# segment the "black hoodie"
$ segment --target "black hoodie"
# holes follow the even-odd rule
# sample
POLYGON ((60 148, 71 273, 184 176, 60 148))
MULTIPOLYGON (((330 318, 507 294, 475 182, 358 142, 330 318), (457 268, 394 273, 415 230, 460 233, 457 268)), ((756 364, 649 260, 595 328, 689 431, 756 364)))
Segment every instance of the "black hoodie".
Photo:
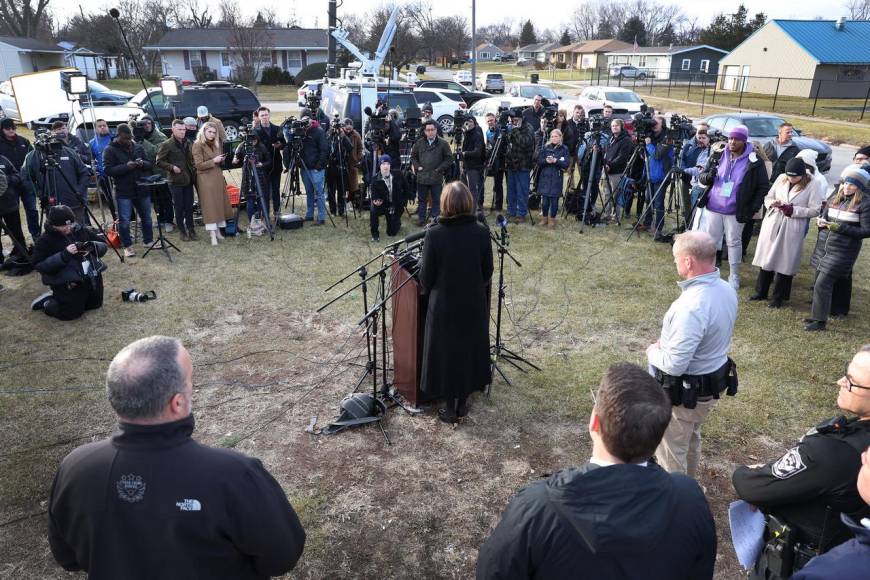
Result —
POLYGON ((592 464, 558 472, 548 479, 523 488, 507 507, 501 521, 480 550, 477 567, 477 579, 592 579, 701 580, 713 578, 716 549, 715 525, 702 491, 694 480, 684 475, 668 473, 652 463, 645 467, 625 464, 601 467, 592 464))

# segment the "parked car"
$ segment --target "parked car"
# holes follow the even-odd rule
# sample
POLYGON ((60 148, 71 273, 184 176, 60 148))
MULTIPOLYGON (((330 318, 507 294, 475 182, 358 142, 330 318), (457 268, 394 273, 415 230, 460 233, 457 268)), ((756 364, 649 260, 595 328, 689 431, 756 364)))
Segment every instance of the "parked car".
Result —
POLYGON ((516 56, 512 53, 503 53, 501 56, 501 61, 503 62, 507 62, 516 60, 516 56))
MULTIPOLYGON (((712 130, 727 134, 734 126, 742 124, 748 128, 751 139, 762 145, 777 137, 779 126, 786 122, 782 118, 774 115, 755 113, 745 113, 734 112, 710 115, 701 122, 707 123, 712 130)), ((812 138, 801 136, 800 131, 794 127, 793 143, 801 149, 809 148, 818 152, 817 165, 821 173, 826 173, 830 170, 832 161, 832 149, 828 144, 812 138)))
POLYGON ((309 92, 317 92, 323 83, 323 80, 309 80, 304 82, 297 92, 297 103, 300 108, 305 106, 307 96, 309 92))
MULTIPOLYGON (((363 128, 364 107, 358 84, 337 79, 323 86, 321 108, 328 118, 332 119, 337 114, 340 119, 348 118, 352 119, 355 129, 362 134, 363 128)), ((377 88, 376 99, 387 103, 389 108, 395 108, 399 113, 400 121, 404 120, 405 113, 410 107, 419 108, 418 103, 409 85, 402 83, 392 82, 388 89, 382 78, 377 88)), ((374 109, 374 102, 370 106, 374 109)))
POLYGON ((467 60, 463 58, 458 58, 454 57, 449 60, 449 66, 459 65, 460 66, 466 64, 467 64, 467 60))
POLYGON ((474 79, 470 71, 466 70, 461 70, 456 72, 453 76, 453 80, 458 83, 462 85, 471 87, 474 83, 474 79))
POLYGON ((643 80, 653 76, 649 70, 630 65, 618 65, 610 68, 610 77, 619 79, 630 78, 635 78, 639 80, 643 80))
POLYGON ((492 112, 497 118, 499 114, 498 109, 503 106, 510 108, 515 106, 520 107, 526 107, 530 104, 523 99, 512 97, 489 97, 491 98, 481 99, 469 108, 469 113, 475 117, 479 125, 483 128, 487 128, 486 115, 492 112))
POLYGON ((526 58, 518 58, 515 64, 518 66, 529 66, 533 65, 534 61, 532 59, 526 58))
POLYGON ((504 93, 505 89, 505 83, 502 73, 484 72, 479 75, 475 88, 478 90, 493 93, 504 93))
POLYGON ((583 89, 578 96, 577 102, 582 106, 588 115, 596 111, 602 111, 605 105, 613 107, 615 114, 634 113, 640 112, 641 108, 645 103, 635 92, 625 88, 602 86, 591 86, 583 89))
POLYGON ((6 117, 17 120, 20 120, 18 108, 14 95, 14 92, 10 81, 5 81, 0 84, 0 118, 6 117))
POLYGON ((453 131, 454 123, 454 112, 458 109, 465 109, 467 106, 461 95, 458 91, 446 89, 422 88, 417 88, 413 91, 416 100, 420 107, 427 103, 431 104, 433 108, 433 117, 439 124, 445 133, 453 131))
POLYGON ((510 86, 509 96, 525 99, 530 106, 534 97, 539 94, 544 98, 550 101, 555 102, 561 99, 551 87, 536 83, 515 83, 510 86))
POLYGON ((424 88, 447 89, 454 90, 458 92, 469 107, 479 100, 491 97, 488 93, 473 91, 459 83, 451 80, 427 80, 417 83, 417 88, 424 88))
POLYGON ((133 94, 125 91, 115 90, 109 88, 96 81, 88 80, 88 87, 91 100, 94 106, 118 106, 126 104, 133 96, 133 94))
POLYGON ((92 108, 88 107, 82 108, 76 105, 69 121, 68 126, 69 133, 77 136, 85 142, 89 141, 94 135, 93 123, 95 119, 105 119, 113 135, 119 124, 129 122, 131 115, 136 115, 138 119, 145 115, 145 110, 131 103, 118 106, 102 106, 92 108))
POLYGON ((183 87, 180 102, 174 104, 164 97, 161 89, 157 87, 149 89, 150 101, 146 97, 143 89, 130 100, 130 104, 140 107, 157 120, 162 128, 169 128, 172 118, 196 117, 197 108, 202 105, 207 107, 210 114, 222 121, 228 141, 237 141, 239 127, 251 123, 253 113, 260 106, 260 102, 254 93, 244 86, 221 82, 221 84, 208 83, 183 87))

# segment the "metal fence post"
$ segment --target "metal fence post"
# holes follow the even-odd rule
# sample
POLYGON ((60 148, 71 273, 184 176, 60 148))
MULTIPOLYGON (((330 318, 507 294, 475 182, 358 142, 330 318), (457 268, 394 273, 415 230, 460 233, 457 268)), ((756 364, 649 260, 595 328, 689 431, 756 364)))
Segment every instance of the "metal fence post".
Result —
POLYGON ((719 78, 718 73, 714 81, 714 86, 711 104, 715 104, 715 102, 716 94, 719 82, 719 78))
POLYGON ((865 100, 862 109, 861 115, 859 119, 859 120, 863 120, 867 108, 868 102, 869 99, 870 101, 870 85, 868 85, 868 90, 865 96, 865 100))
POLYGON ((691 75, 689 75, 688 82, 687 97, 687 101, 691 101, 690 93, 691 91, 692 83, 692 79, 691 75))
POLYGON ((741 86, 738 105, 739 110, 742 106, 742 100, 746 83, 745 82, 745 77, 741 75, 742 76, 738 77, 741 86))
POLYGON ((811 114, 811 116, 815 116, 815 112, 819 96, 820 91, 822 84, 823 81, 819 80, 818 83, 813 106, 811 114))
POLYGON ((672 78, 669 74, 668 85, 667 94, 667 98, 671 96, 672 78))
POLYGON ((771 111, 775 111, 775 106, 777 101, 779 88, 780 88, 781 77, 777 77, 777 83, 773 100, 771 111))
POLYGON ((706 79, 702 77, 702 96, 701 111, 701 115, 705 114, 704 113, 705 104, 706 90, 706 79))

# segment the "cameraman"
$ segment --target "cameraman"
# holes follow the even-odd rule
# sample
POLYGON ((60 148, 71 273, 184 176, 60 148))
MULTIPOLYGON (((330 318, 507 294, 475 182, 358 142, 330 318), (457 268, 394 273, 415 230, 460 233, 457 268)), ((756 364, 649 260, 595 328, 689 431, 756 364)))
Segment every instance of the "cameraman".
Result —
POLYGON ((112 140, 109 129, 108 123, 103 119, 97 119, 95 125, 95 136, 90 140, 88 144, 93 161, 93 167, 97 175, 97 183, 104 199, 108 206, 113 217, 116 217, 116 213, 113 194, 109 178, 105 174, 103 163, 103 153, 112 140))
POLYGON ((673 163, 675 154, 672 142, 668 140, 664 117, 660 115, 655 117, 655 124, 651 134, 645 138, 646 149, 649 171, 647 176, 650 194, 652 198, 642 225, 638 230, 649 230, 652 226, 653 216, 655 212, 655 224, 653 228, 654 241, 664 243, 668 241, 662 232, 665 218, 665 191, 661 187, 673 163))
POLYGON ((59 203, 68 207, 75 213, 77 223, 86 224, 88 219, 85 206, 88 186, 90 182, 90 171, 77 154, 53 136, 46 141, 37 140, 37 147, 27 155, 21 173, 22 185, 25 189, 37 191, 44 210, 59 203), (52 175, 52 191, 44 181, 45 175, 52 175))
POLYGON ((353 146, 343 125, 338 123, 336 118, 336 122, 331 128, 328 133, 330 151, 326 174, 326 185, 329 210, 332 215, 344 216, 346 212, 346 196, 349 186, 349 168, 353 146))
POLYGON ((255 111, 258 122, 255 132, 259 142, 270 152, 269 170, 265 174, 267 179, 262 183, 267 184, 271 195, 267 196, 264 200, 266 211, 270 212, 270 201, 276 216, 279 214, 280 202, 282 166, 281 159, 281 153, 287 144, 281 128, 271 123, 271 113, 269 108, 262 106, 255 111))
MULTIPOLYGON (((140 133, 134 130, 134 138, 142 147, 149 161, 154 165, 151 174, 165 176, 156 165, 156 158, 158 147, 167 140, 167 136, 155 127, 155 122, 149 115, 145 115, 139 121, 140 133)), ((162 190, 151 200, 154 204, 158 220, 167 234, 174 230, 174 213, 172 196, 166 185, 160 185, 158 189, 162 190)))
MULTIPOLYGON (((243 140, 234 151, 233 166, 240 166, 245 162, 247 150, 249 146, 254 157, 254 163, 263 198, 264 211, 268 213, 271 184, 267 177, 271 173, 274 150, 260 141, 258 131, 250 133, 248 139, 252 140, 249 145, 243 140)), ((260 211, 258 195, 255 182, 250 178, 249 171, 245 168, 242 174, 241 188, 246 198, 246 211, 250 224, 255 215, 260 211)))
POLYGON ((386 138, 384 153, 390 156, 391 160, 397 160, 397 166, 400 165, 401 156, 400 154, 401 130, 397 112, 391 109, 385 118, 386 125, 384 131, 386 138))
MULTIPOLYGON (((0 122, 0 154, 8 159, 16 169, 22 172, 26 157, 33 149, 29 140, 17 134, 15 122, 9 118, 3 118, 0 122)), ((22 181, 17 190, 20 199, 24 207, 27 224, 32 240, 36 240, 40 233, 40 221, 34 191, 31 187, 26 187, 26 183, 22 181)))
POLYGON ((505 158, 508 178, 507 205, 508 219, 514 219, 515 223, 525 223, 528 210, 528 202, 530 186, 530 173, 535 161, 534 157, 536 146, 535 136, 531 125, 524 122, 523 114, 519 109, 515 108, 510 111, 512 127, 507 136, 508 144, 505 158))
MULTIPOLYGON (((623 206, 622 202, 627 194, 618 190, 621 178, 626 169, 632 154, 633 146, 631 138, 626 130, 622 119, 612 119, 610 123, 610 134, 604 154, 604 170, 609 183, 613 198, 611 202, 619 208, 623 206)), ((621 216, 617 214, 617 220, 621 220, 621 216)))
POLYGON ((462 179, 468 186, 477 205, 477 210, 482 210, 484 201, 484 192, 482 176, 486 151, 485 140, 482 130, 478 125, 475 118, 472 114, 465 121, 462 128, 464 134, 461 148, 462 172, 462 179))
MULTIPOLYGON (((324 184, 325 174, 329 153, 329 145, 325 131, 320 126, 319 122, 311 119, 311 111, 303 108, 301 121, 307 121, 301 147, 301 154, 303 165, 300 171, 306 192, 307 205, 305 221, 314 221, 315 202, 318 210, 318 218, 314 225, 325 225, 326 210, 324 184)), ((289 165, 289 160, 284 159, 289 165)))
POLYGON ((134 205, 142 224, 143 242, 145 246, 150 245, 153 237, 150 195, 146 189, 140 189, 137 184, 138 180, 150 174, 153 166, 141 146, 133 141, 132 130, 128 124, 121 123, 117 128, 117 135, 104 152, 104 172, 113 178, 117 205, 119 214, 119 231, 124 248, 124 257, 135 257, 130 234, 130 221, 134 205))
POLYGON ((585 111, 580 104, 574 106, 572 117, 566 122, 563 134, 563 143, 568 149, 570 156, 569 166, 567 170, 568 180, 566 187, 566 192, 575 189, 574 173, 582 174, 578 163, 577 152, 580 141, 586 132, 585 111))
POLYGON ((411 163, 416 176, 418 203, 418 218, 417 225, 422 227, 426 224, 427 214, 427 200, 431 199, 431 217, 436 218, 440 212, 440 197, 445 175, 454 163, 453 155, 450 146, 446 140, 437 136, 436 123, 430 119, 423 126, 423 134, 412 147, 411 156, 411 163))
POLYGON ((81 158, 82 162, 88 165, 91 163, 91 155, 89 147, 79 138, 75 135, 69 134, 67 124, 62 121, 54 121, 51 128, 54 135, 63 142, 65 146, 71 149, 81 158))
POLYGON ((691 213, 704 189, 699 180, 699 175, 709 160, 710 149, 709 145, 710 141, 707 128, 699 128, 693 140, 695 141, 695 150, 693 155, 694 161, 693 163, 685 165, 683 169, 684 177, 689 177, 689 193, 688 206, 686 210, 687 216, 686 222, 691 228, 691 213))
POLYGON ((42 282, 52 289, 32 302, 32 310, 43 310, 49 316, 62 320, 73 320, 78 318, 87 310, 101 308, 103 301, 103 282, 101 273, 107 268, 99 258, 107 252, 107 246, 92 230, 77 223, 75 213, 68 206, 58 205, 51 208, 48 215, 48 226, 35 245, 33 256, 35 267, 42 275, 42 282))
POLYGON ((401 227, 401 217, 407 200, 412 194, 399 166, 393 171, 389 155, 382 155, 379 159, 380 173, 372 180, 370 218, 370 226, 372 238, 372 242, 379 243, 379 216, 384 215, 386 219, 387 229, 387 235, 391 237, 396 235, 401 227))
MULTIPOLYGON (((601 175, 604 168, 605 149, 608 142, 608 135, 604 130, 594 132, 588 132, 581 138, 577 152, 578 162, 581 168, 581 180, 579 188, 581 203, 579 210, 581 214, 585 211, 586 216, 594 214, 599 193, 601 175), (589 201, 586 200, 586 191, 589 191, 589 201), (596 160, 593 168, 593 156, 596 160)), ((588 223, 592 223, 593 219, 589 217, 588 223)))
POLYGON ((486 114, 487 129, 485 134, 487 151, 487 174, 493 176, 493 198, 490 210, 502 211, 503 207, 504 193, 504 184, 505 172, 504 168, 505 158, 505 153, 507 146, 507 139, 506 134, 509 130, 511 124, 506 124, 503 129, 499 127, 495 114, 491 113, 486 114), (493 151, 499 136, 501 130, 505 130, 505 135, 495 157, 493 157, 493 151))

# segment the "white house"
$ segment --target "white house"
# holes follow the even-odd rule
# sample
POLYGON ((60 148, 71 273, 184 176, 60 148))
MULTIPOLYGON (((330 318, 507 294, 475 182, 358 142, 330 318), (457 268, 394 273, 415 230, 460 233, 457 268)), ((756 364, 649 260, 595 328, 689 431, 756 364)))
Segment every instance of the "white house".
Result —
MULTIPOLYGON (((241 62, 232 47, 238 43, 234 41, 234 30, 229 28, 209 28, 205 29, 180 29, 169 31, 155 45, 143 47, 147 51, 153 51, 159 54, 163 74, 177 76, 183 80, 196 81, 195 71, 202 68, 215 71, 217 78, 229 80, 234 77, 234 69, 241 62)), ((272 28, 264 30, 265 46, 261 53, 261 68, 276 66, 294 75, 308 64, 327 61, 328 38, 326 29, 272 28)))
POLYGON ((99 53, 85 47, 78 47, 75 43, 68 41, 61 41, 57 45, 64 50, 64 60, 66 66, 77 68, 86 75, 89 79, 98 80, 117 78, 120 74, 124 77, 132 67, 127 65, 125 57, 107 55, 99 53))
POLYGON ((526 59, 543 63, 550 61, 550 52, 554 49, 559 48, 561 45, 557 42, 543 43, 539 43, 527 45, 520 47, 515 51, 518 59, 526 59))
POLYGON ((60 68, 64 66, 64 49, 50 42, 32 38, 0 36, 0 80, 5 80, 14 75, 36 72, 52 68, 60 68))

